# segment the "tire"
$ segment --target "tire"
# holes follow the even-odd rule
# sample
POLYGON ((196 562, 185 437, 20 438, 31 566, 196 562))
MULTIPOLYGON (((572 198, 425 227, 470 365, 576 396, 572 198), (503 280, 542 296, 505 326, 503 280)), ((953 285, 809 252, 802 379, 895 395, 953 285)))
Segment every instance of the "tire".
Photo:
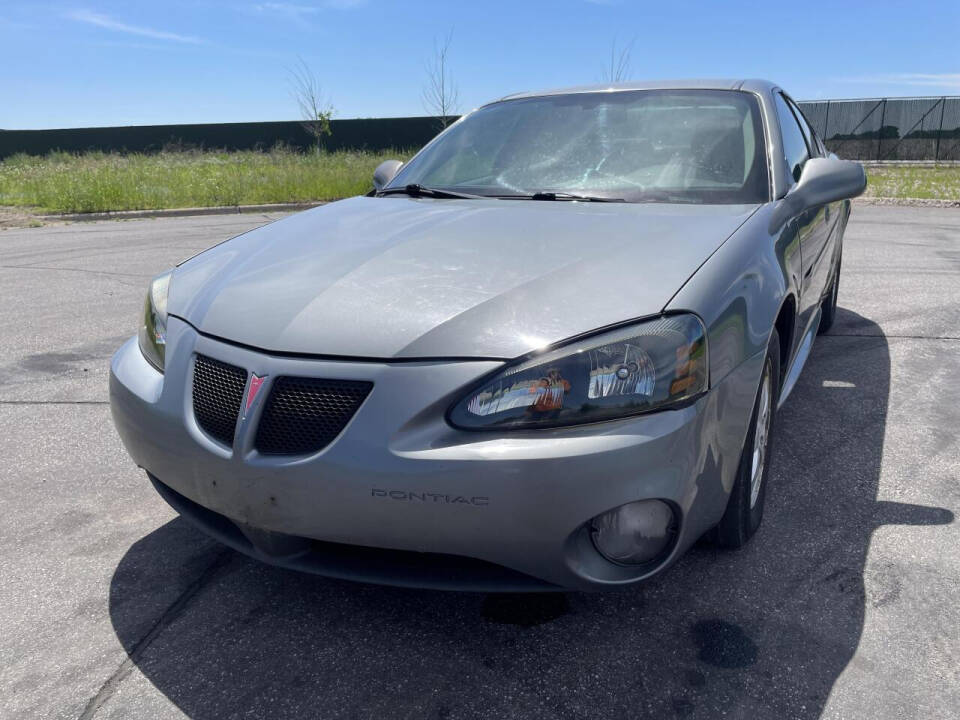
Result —
POLYGON ((735 549, 744 546, 758 529, 762 520, 767 486, 766 478, 770 460, 775 419, 780 387, 780 344, 777 330, 772 329, 749 428, 741 455, 734 484, 723 516, 715 531, 714 538, 721 547, 735 549))
POLYGON ((823 301, 821 305, 821 318, 818 330, 818 334, 823 334, 830 330, 834 323, 836 315, 841 265, 841 257, 838 257, 835 271, 828 295, 823 301))

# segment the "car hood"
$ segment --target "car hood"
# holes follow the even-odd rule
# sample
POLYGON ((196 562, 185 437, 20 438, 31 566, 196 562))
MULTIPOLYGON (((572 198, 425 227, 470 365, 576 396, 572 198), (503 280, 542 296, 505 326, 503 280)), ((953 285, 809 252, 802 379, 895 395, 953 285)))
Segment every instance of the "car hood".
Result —
POLYGON ((259 228, 212 248, 181 265, 173 276, 167 309, 203 333, 268 351, 388 359, 473 357, 511 358, 554 342, 614 323, 659 312, 700 265, 758 208, 754 205, 605 204, 514 200, 450 200, 358 197, 322 206, 259 228))

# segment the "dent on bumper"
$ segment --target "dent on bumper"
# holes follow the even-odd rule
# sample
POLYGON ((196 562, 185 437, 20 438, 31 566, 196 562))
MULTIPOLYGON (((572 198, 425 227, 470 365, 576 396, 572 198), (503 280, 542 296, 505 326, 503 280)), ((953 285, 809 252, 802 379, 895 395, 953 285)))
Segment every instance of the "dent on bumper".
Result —
MULTIPOLYGON (((160 375, 143 359, 134 340, 124 345, 113 359, 110 383, 111 409, 121 438, 136 463, 185 500, 229 519, 239 530, 268 531, 335 544, 472 558, 508 568, 554 586, 591 589, 632 584, 668 566, 723 514, 752 407, 761 358, 748 360, 690 408, 580 427, 496 435, 454 430, 444 421, 444 411, 466 385, 497 366, 496 362, 369 363, 309 360, 271 356, 211 340, 171 317, 165 375, 160 375), (259 407, 241 424, 234 449, 208 438, 196 425, 189 400, 193 353, 201 352, 272 379, 284 374, 374 381, 374 389, 339 438, 318 454, 299 458, 259 456, 251 445, 259 407), (593 547, 583 524, 603 511, 647 497, 667 500, 676 508, 680 522, 678 542, 658 567, 630 568, 607 562, 593 547)), ((369 570, 352 573, 314 567, 314 571, 399 584, 427 585, 426 579, 369 570)), ((236 548, 283 565, 277 556, 258 552, 235 544, 236 548)), ((479 588, 464 580, 444 585, 479 588)), ((490 589, 509 589, 493 581, 490 589)))

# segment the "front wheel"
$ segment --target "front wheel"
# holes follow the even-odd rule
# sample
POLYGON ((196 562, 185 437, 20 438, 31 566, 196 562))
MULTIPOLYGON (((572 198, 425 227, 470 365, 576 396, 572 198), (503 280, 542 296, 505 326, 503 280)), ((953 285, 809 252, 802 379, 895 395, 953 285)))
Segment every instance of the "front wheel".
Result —
POLYGON ((765 481, 768 471, 776 411, 779 395, 780 359, 780 347, 778 334, 775 328, 770 337, 750 425, 742 452, 735 480, 725 513, 716 529, 716 538, 721 547, 738 548, 746 544, 759 527, 762 519, 767 485, 765 481))

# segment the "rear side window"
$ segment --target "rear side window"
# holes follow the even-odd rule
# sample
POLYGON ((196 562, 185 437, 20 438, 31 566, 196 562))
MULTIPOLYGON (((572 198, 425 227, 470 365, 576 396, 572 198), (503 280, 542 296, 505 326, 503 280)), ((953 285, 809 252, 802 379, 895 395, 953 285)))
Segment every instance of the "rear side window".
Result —
POLYGON ((775 100, 781 131, 784 155, 791 175, 796 183, 799 179, 804 165, 810 156, 806 140, 797 120, 781 94, 775 94, 775 100))

